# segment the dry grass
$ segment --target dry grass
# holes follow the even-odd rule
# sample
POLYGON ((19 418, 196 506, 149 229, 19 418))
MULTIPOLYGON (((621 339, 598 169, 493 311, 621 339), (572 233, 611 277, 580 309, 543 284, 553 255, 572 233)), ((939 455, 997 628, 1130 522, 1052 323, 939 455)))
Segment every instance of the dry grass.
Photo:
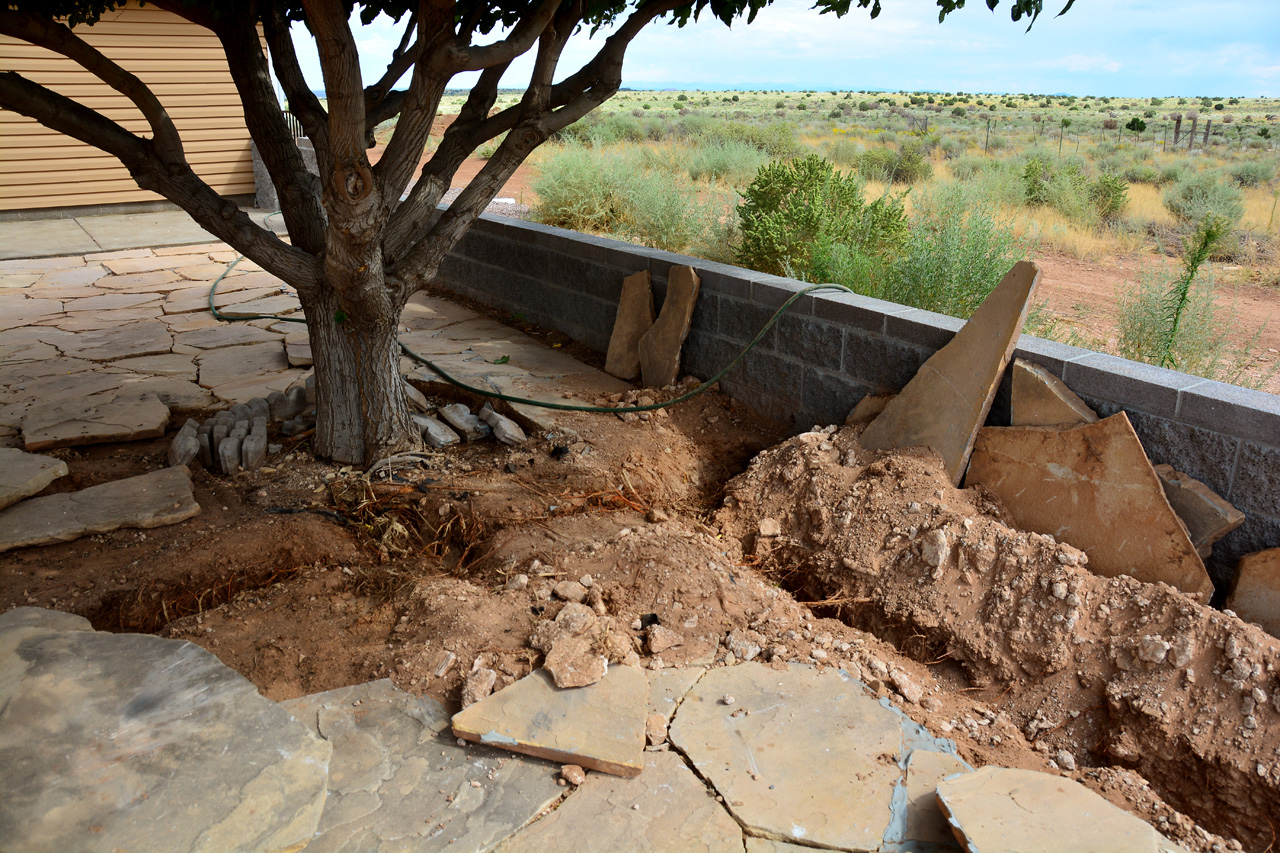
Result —
POLYGON ((1109 255, 1134 253, 1143 250, 1147 241, 1142 235, 1119 231, 1104 230, 1080 224, 1050 208, 1006 208, 1004 212, 1013 223, 1015 232, 1019 237, 1033 241, 1040 250, 1058 252, 1080 260, 1095 261, 1109 255))
POLYGON ((1270 234, 1280 233, 1280 207, 1277 203, 1280 198, 1280 190, 1275 190, 1268 187, 1256 187, 1243 190, 1245 213, 1240 225, 1244 229, 1270 234))
POLYGON ((1123 217, 1126 221, 1144 226, 1151 223, 1171 227, 1177 225, 1177 221, 1163 204, 1161 190, 1149 184, 1130 183, 1128 189, 1128 205, 1123 217))

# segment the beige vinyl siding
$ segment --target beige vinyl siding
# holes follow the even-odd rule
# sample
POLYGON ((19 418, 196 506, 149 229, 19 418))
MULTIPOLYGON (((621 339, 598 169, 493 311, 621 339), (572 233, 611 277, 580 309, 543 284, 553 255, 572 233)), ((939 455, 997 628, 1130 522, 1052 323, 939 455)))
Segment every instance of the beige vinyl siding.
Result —
MULTIPOLYGON (((216 192, 233 195, 254 193, 250 138, 244 120, 243 111, 219 43, 212 33, 155 7, 130 5, 107 14, 93 27, 78 27, 76 32, 90 44, 140 78, 159 98, 177 127, 191 166, 216 192)), ((160 196, 137 187, 122 164, 109 154, 44 127, 24 116, 0 109, 0 210, 7 210, 109 204, 160 200, 160 196)), ((133 132, 149 138, 150 126, 130 101, 72 61, 44 49, 0 35, 0 70, 17 72, 95 110, 133 132)))

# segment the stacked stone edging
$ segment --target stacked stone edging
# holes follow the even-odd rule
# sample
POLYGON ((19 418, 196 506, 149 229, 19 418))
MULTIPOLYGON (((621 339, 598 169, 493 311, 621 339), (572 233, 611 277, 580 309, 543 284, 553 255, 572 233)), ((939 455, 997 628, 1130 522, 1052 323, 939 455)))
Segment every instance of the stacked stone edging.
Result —
MULTIPOLYGON (((441 281, 448 289, 564 333, 603 353, 607 348, 625 275, 648 269, 658 301, 665 297, 669 268, 690 264, 702 279, 701 294, 683 356, 685 371, 704 378, 714 374, 750 341, 776 309, 806 283, 535 223, 484 215, 442 266, 441 281)), ((1024 335, 1013 355, 1038 363, 1063 380, 1103 417, 1125 410, 1154 463, 1167 463, 1210 486, 1246 514, 1246 523, 1218 543, 1209 567, 1216 584, 1225 585, 1239 556, 1280 544, 1280 397, 1024 335)), ((954 318, 854 294, 815 293, 800 298, 759 345, 722 383, 725 392, 799 432, 816 423, 839 423, 861 395, 899 391, 932 353, 947 343, 964 322, 954 318)), ((988 423, 1008 424, 1008 375, 988 423)))

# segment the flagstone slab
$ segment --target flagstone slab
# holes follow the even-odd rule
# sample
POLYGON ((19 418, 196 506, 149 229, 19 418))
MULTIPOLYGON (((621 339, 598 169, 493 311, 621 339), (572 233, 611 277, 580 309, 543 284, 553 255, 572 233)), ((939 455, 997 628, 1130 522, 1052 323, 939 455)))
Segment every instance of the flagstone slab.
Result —
POLYGON ((293 367, 310 367, 314 362, 310 341, 304 340, 300 341, 290 341, 286 343, 286 355, 289 365, 293 367))
MULTIPOLYGON (((230 277, 237 271, 238 267, 229 273, 227 263, 217 263, 209 262, 207 257, 200 258, 204 263, 183 265, 183 266, 174 265, 176 272, 185 279, 193 281, 212 281, 225 273, 230 277)), ((190 259, 181 258, 185 261, 190 259)))
MULTIPOLYGON (((209 290, 203 283, 199 286, 188 287, 170 293, 163 305, 163 313, 168 314, 185 313, 195 311, 209 311, 209 290)), ((278 287, 260 287, 249 289, 238 290, 224 282, 219 287, 214 298, 214 305, 220 309, 246 302, 267 297, 279 293, 278 287)))
POLYGON ((154 249, 154 255, 159 256, 189 255, 198 254, 207 254, 211 252, 220 252, 228 250, 228 245, 222 242, 213 242, 200 244, 166 247, 159 247, 154 249))
POLYGON ((0 289, 8 290, 23 289, 28 288, 40 279, 39 273, 32 272, 30 273, 16 273, 0 274, 0 289))
POLYGON ((199 384, 207 388, 214 388, 218 386, 240 381, 257 374, 273 373, 287 369, 288 364, 282 340, 277 337, 274 341, 208 350, 196 357, 199 368, 199 384))
POLYGON ((1009 510, 1018 528, 1052 536, 1086 552, 1090 571, 1110 578, 1124 573, 1148 583, 1164 582, 1207 604, 1214 588, 1185 528, 1172 509, 1157 476, 1126 414, 1122 412, 1097 422, 1066 429, 1047 427, 984 428, 979 433, 965 485, 979 484, 995 493, 1009 510))
POLYGON ((701 279, 690 266, 672 266, 669 273, 666 294, 659 315, 647 331, 638 338, 637 344, 641 375, 644 385, 651 387, 665 387, 675 382, 679 375, 681 349, 688 334, 700 290, 701 279))
POLYGON ((66 463, 53 457, 28 453, 17 449, 0 448, 0 511, 25 498, 38 493, 54 480, 67 474, 68 470, 66 463))
POLYGON ((28 408, 22 420, 22 429, 26 450, 31 451, 109 442, 138 440, 162 435, 168 423, 170 415, 168 407, 153 394, 122 387, 116 391, 85 397, 74 397, 37 403, 28 408))
POLYGON ((106 532, 124 527, 147 529, 177 523, 199 514, 200 508, 194 499, 189 471, 184 467, 170 467, 130 478, 105 483, 78 491, 30 498, 0 511, 0 552, 16 548, 70 541, 89 534, 106 532))
POLYGON ((1074 425, 1096 422, 1098 418, 1096 413, 1060 379, 1041 365, 1021 359, 1014 359, 1011 380, 1011 426, 1037 426, 1074 425))
POLYGON ((263 315, 290 314, 301 310, 300 302, 296 296, 286 294, 282 294, 277 291, 275 295, 240 303, 226 313, 231 314, 258 314, 263 315))
POLYGON ((165 323, 153 320, 133 323, 123 326, 81 333, 61 346, 65 355, 96 361, 109 361, 120 358, 158 354, 169 352, 172 345, 172 338, 165 323))
POLYGON ((906 816, 901 841, 933 845, 936 852, 962 849, 957 841, 946 816, 939 807, 936 794, 938 784, 952 775, 971 772, 972 768, 965 762, 953 755, 925 750, 914 750, 909 757, 905 782, 906 816))
POLYGON ((328 793, 315 836, 306 851, 367 851, 371 853, 425 853, 429 851, 486 850, 518 830, 561 796, 553 767, 536 760, 513 757, 504 752, 476 746, 460 747, 448 733, 449 715, 437 701, 403 692, 386 679, 286 701, 281 706, 334 748, 329 764, 328 793))
POLYGON ((652 326, 656 318, 650 272, 643 270, 626 277, 624 280, 606 357, 605 371, 622 379, 633 380, 640 376, 641 368, 639 346, 640 339, 652 326))
POLYGON ((997 287, 991 292, 953 339, 929 358, 912 379, 863 432, 859 440, 863 447, 874 451, 927 445, 939 453, 954 484, 959 485, 980 427, 984 423, 1005 368, 1010 359, 1030 307, 1030 298, 1040 278, 1039 268, 1033 263, 1023 261, 1016 263, 997 287))
POLYGON ((188 286, 192 283, 182 279, 170 269, 161 269, 129 275, 114 275, 105 277, 97 281, 97 286, 117 292, 137 292, 164 293, 177 288, 188 286))
POLYGON ((775 840, 748 836, 746 840, 746 853, 811 853, 815 848, 775 840))
POLYGON ((946 749, 947 743, 935 740, 890 705, 877 702, 861 684, 841 671, 792 664, 782 669, 751 662, 707 671, 684 698, 669 730, 670 741, 688 757, 699 774, 711 782, 748 833, 780 840, 853 851, 878 851, 887 838, 899 837, 904 814, 892 806, 910 748, 946 749))
POLYGON ((55 299, 64 302, 67 310, 74 310, 77 301, 90 298, 109 295, 119 295, 92 285, 48 285, 41 283, 38 289, 38 298, 55 299))
POLYGON ((199 349, 214 349, 223 347, 282 340, 279 335, 245 323, 230 323, 218 322, 217 325, 198 330, 175 335, 174 343, 199 349))
POLYGON ((59 300, 35 298, 28 298, 21 292, 11 294, 0 294, 0 331, 26 325, 61 314, 63 309, 63 303, 59 300))
POLYGON ((40 321, 40 324, 55 327, 61 330, 74 333, 107 330, 157 319, 159 312, 158 302, 156 307, 147 307, 93 312, 77 311, 40 321))
POLYGON ((160 294, 148 293, 122 293, 116 292, 77 298, 65 303, 65 308, 68 312, 79 311, 106 311, 130 308, 137 308, 149 305, 159 305, 163 298, 160 294))
POLYGON ((210 391, 217 399, 234 403, 245 403, 256 397, 268 397, 272 391, 285 391, 306 376, 307 371, 300 369, 286 370, 252 375, 233 380, 213 387, 210 391))
POLYGON ((193 380, 197 377, 197 370, 193 357, 187 354, 169 353, 117 360, 112 363, 115 367, 140 373, 162 376, 170 376, 193 380))
POLYGON ((649 689, 646 672, 630 666, 612 666, 602 680, 585 687, 558 689, 549 673, 541 669, 459 712, 453 719, 452 728, 457 737, 495 747, 625 777, 634 777, 642 771, 644 759, 645 721, 649 689))
POLYGON ((91 285, 108 275, 108 271, 99 263, 88 264, 61 269, 55 269, 41 274, 40 283, 42 291, 46 286, 72 286, 91 285))
POLYGON ((195 644, 147 635, 95 632, 62 614, 50 620, 32 619, 29 609, 0 614, 0 788, 0 835, 8 851, 219 851, 242 850, 287 851, 300 849, 314 833, 324 801, 330 746, 261 695, 251 683, 195 644))
POLYGON ((636 778, 628 779, 593 773, 559 808, 497 847, 497 853, 543 853, 547 851, 590 850, 594 853, 648 853, 652 851, 681 851, 685 853, 742 853, 743 831, 678 755, 672 752, 647 753, 643 772, 636 778))
POLYGON ((997 853, 1186 853, 1185 849, 1173 843, 1143 821, 1113 805, 1099 795, 1068 778, 1034 771, 987 766, 977 771, 947 779, 937 786, 937 800, 970 851, 997 853))
POLYGON ((1256 623, 1273 636, 1280 637, 1280 547, 1245 555, 1239 561, 1234 586, 1225 604, 1243 620, 1256 623))
POLYGON ((1245 515, 1203 483, 1164 464, 1158 464, 1154 468, 1161 482, 1166 497, 1174 511, 1187 528, 1188 534, 1200 557, 1206 560, 1212 555, 1212 545, 1245 522, 1245 515))
POLYGON ((179 413, 190 413, 214 407, 219 399, 213 392, 181 376, 148 375, 139 375, 134 377, 130 377, 131 381, 125 386, 128 391, 152 394, 169 409, 172 415, 179 413))
POLYGON ((668 668, 650 672, 648 677, 650 688, 648 707, 648 714, 661 714, 669 723, 678 706, 693 686, 706 671, 706 667, 684 667, 682 668, 668 668))

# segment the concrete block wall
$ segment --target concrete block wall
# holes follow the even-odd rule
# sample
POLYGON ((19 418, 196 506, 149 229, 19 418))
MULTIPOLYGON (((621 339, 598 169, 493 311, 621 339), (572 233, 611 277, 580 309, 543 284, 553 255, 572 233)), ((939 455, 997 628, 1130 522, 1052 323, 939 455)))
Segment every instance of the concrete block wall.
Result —
MULTIPOLYGON (((606 351, 624 276, 648 268, 654 281, 656 304, 661 305, 670 266, 687 264, 698 270, 703 286, 683 356, 685 372, 707 379, 741 351, 783 302, 805 286, 802 282, 518 220, 484 216, 442 266, 441 283, 448 289, 562 332, 599 351, 606 351)), ((1165 462, 1207 484, 1247 514, 1247 522, 1217 545, 1210 571, 1221 588, 1228 581, 1239 555, 1280 545, 1280 397, 1023 335, 1015 354, 1049 368, 1104 417, 1125 410, 1154 462, 1165 462)), ((721 382, 725 392, 799 432, 815 424, 839 423, 863 394, 898 392, 932 353, 948 342, 963 323, 956 318, 834 290, 802 296, 745 359, 721 382)), ((1008 424, 1008 376, 988 423, 1008 424)))

